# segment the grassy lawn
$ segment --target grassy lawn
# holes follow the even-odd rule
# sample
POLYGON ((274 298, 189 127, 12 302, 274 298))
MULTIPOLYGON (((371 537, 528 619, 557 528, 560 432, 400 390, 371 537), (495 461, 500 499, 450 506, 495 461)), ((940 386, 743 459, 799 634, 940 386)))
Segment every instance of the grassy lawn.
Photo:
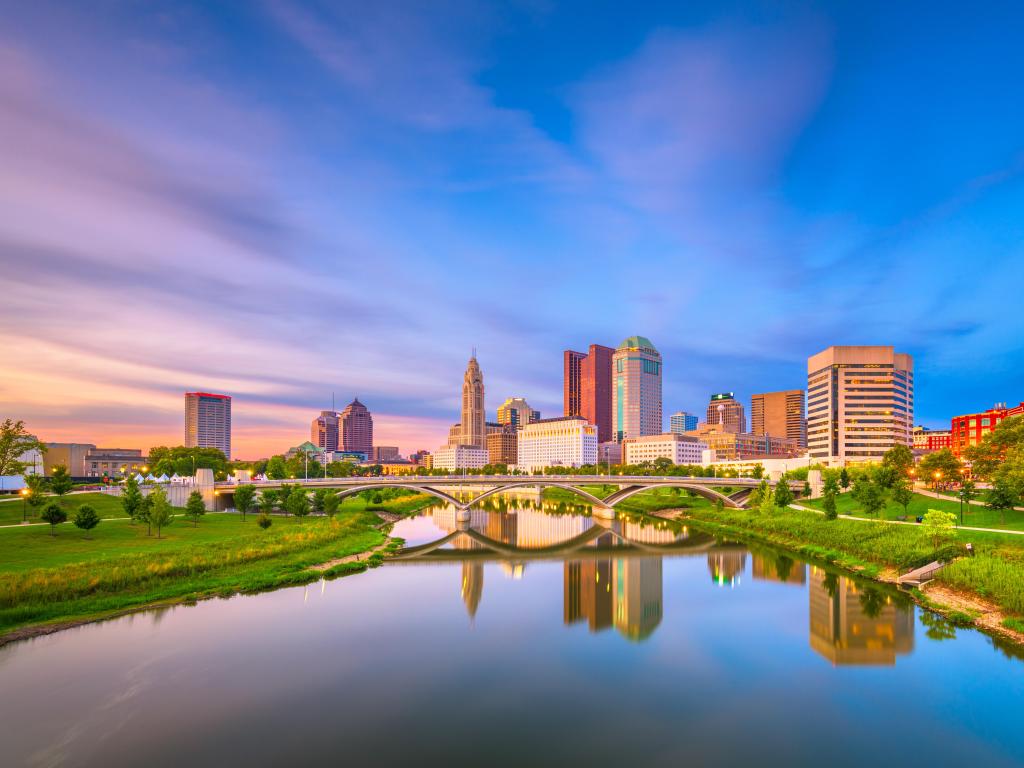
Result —
MULTIPOLYGON (((930 509, 938 509, 955 513, 959 520, 960 506, 959 501, 938 499, 915 494, 905 514, 903 508, 889 500, 886 507, 880 514, 882 519, 894 520, 906 514, 909 521, 923 515, 930 509)), ((1005 512, 1005 525, 1002 521, 1000 513, 978 506, 964 504, 964 525, 980 527, 1003 528, 1014 530, 1024 530, 1024 513, 1010 510, 1005 512)), ((836 496, 837 511, 842 514, 865 516, 864 512, 848 492, 836 496)), ((823 499, 805 500, 798 499, 796 503, 822 510, 823 499)))
MULTIPOLYGON (((208 596, 256 591, 316 580, 323 575, 309 567, 329 560, 373 548, 386 539, 377 526, 381 520, 359 499, 346 499, 335 519, 274 516, 271 528, 260 530, 253 515, 244 524, 237 514, 213 513, 204 516, 197 526, 180 517, 164 530, 162 539, 146 535, 146 526, 125 520, 106 520, 86 535, 68 523, 57 527, 57 535, 51 538, 48 527, 11 526, 0 530, 0 636, 25 625, 98 617, 153 603, 189 601, 208 596)), ((432 502, 432 496, 401 497, 380 506, 388 511, 407 512, 432 502)))
MULTIPOLYGON (((88 492, 67 495, 62 498, 54 496, 46 496, 44 503, 35 509, 27 507, 28 518, 30 522, 41 522, 38 515, 48 504, 56 502, 64 509, 70 520, 80 505, 87 504, 93 507, 101 518, 113 518, 125 516, 119 497, 97 492, 88 492)), ((0 526, 22 523, 23 503, 20 497, 12 500, 0 501, 0 526)))

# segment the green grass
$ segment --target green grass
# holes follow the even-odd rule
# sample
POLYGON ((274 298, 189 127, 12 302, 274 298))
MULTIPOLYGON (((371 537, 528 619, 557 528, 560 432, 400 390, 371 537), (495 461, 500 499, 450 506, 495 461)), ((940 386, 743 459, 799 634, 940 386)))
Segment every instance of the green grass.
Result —
MULTIPOLYGON (((914 493, 906 514, 901 506, 897 505, 890 500, 880 514, 880 519, 895 520, 905 515, 909 521, 923 515, 930 509, 937 509, 954 513, 959 521, 960 507, 959 501, 938 499, 914 493)), ((1005 524, 1000 513, 984 507, 964 504, 964 526, 999 528, 1011 530, 1024 530, 1024 512, 1009 510, 1005 512, 1005 524)), ((836 498, 836 504, 839 514, 867 516, 849 493, 841 493, 836 498)), ((796 503, 823 510, 823 499, 799 500, 796 503)))
MULTIPOLYGON (((0 530, 0 635, 27 625, 102 617, 153 603, 190 601, 204 597, 262 590, 319 579, 323 574, 310 570, 310 566, 370 549, 382 543, 386 536, 377 527, 380 521, 359 499, 347 499, 334 520, 314 516, 303 520, 275 515, 268 531, 260 529, 251 515, 244 524, 237 514, 207 514, 196 527, 181 517, 164 529, 164 538, 146 535, 146 526, 121 520, 106 520, 87 535, 68 524, 58 526, 56 537, 49 536, 49 527, 16 526, 0 530)), ((396 499, 383 505, 390 511, 406 513, 433 501, 428 495, 396 499)), ((326 574, 334 576, 359 569, 336 568, 326 574)))
MULTIPOLYGON (((87 504, 93 507, 101 518, 116 518, 125 516, 119 497, 97 492, 88 492, 67 495, 61 498, 52 495, 46 496, 43 504, 36 508, 26 506, 29 522, 42 522, 38 516, 48 504, 56 502, 66 511, 70 520, 80 505, 87 504)), ((23 503, 20 497, 12 500, 0 501, 0 526, 18 524, 22 523, 23 503)))

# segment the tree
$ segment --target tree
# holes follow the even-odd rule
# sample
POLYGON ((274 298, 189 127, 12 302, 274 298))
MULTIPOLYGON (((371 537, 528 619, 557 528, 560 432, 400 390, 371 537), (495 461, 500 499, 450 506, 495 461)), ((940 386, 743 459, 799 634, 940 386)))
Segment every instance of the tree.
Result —
POLYGON ((901 478, 893 486, 891 490, 892 500, 904 509, 904 516, 908 515, 908 509, 909 505, 913 499, 913 493, 906 480, 901 478))
POLYGON ((992 432, 987 434, 979 445, 966 447, 964 457, 971 462, 971 471, 974 476, 987 480, 993 480, 996 471, 1002 463, 1008 451, 1024 446, 1024 416, 1016 416, 1001 421, 992 432))
POLYGON ((308 494, 301 486, 295 486, 290 492, 286 501, 286 507, 289 513, 300 519, 309 514, 310 510, 308 494))
POLYGON ((337 493, 333 493, 326 494, 324 505, 324 512, 328 517, 332 518, 337 514, 341 500, 337 493))
POLYGON ((42 517, 43 520, 50 524, 51 528, 51 536, 55 536, 55 526, 64 522, 67 520, 67 515, 63 509, 56 503, 51 503, 43 510, 42 517))
POLYGON ((809 498, 812 494, 812 488, 809 481, 805 480, 803 485, 802 492, 802 497, 809 498))
POLYGON ((897 477, 906 477, 914 465, 914 458, 912 450, 907 445, 895 445, 884 454, 882 461, 882 466, 892 469, 897 477))
POLYGON ((918 466, 919 475, 923 481, 933 483, 936 490, 940 487, 960 479, 963 466, 950 449, 946 448, 924 456, 918 466))
POLYGON ((268 490, 262 492, 259 498, 258 507, 262 515, 268 516, 274 512, 277 504, 278 494, 272 490, 268 490))
POLYGON ((787 481, 783 478, 777 482, 774 493, 774 503, 780 508, 784 509, 790 505, 795 499, 794 495, 787 481))
POLYGON ((972 500, 976 495, 976 487, 974 482, 970 479, 966 479, 961 483, 960 496, 962 504, 967 505, 967 511, 970 512, 970 504, 972 500))
POLYGON ((268 461, 266 469, 266 475, 268 479, 280 480, 287 477, 287 470, 283 456, 278 455, 271 457, 268 461))
POLYGON ((774 494, 771 488, 767 486, 767 489, 762 492, 760 500, 759 512, 764 515, 769 515, 773 513, 775 508, 774 494))
POLYGON ((44 487, 44 479, 42 475, 25 475, 25 481, 27 485, 28 493, 25 498, 26 503, 32 508, 32 514, 34 518, 38 513, 38 508, 42 506, 46 497, 44 487))
POLYGON ((823 484, 823 494, 831 493, 835 495, 840 494, 840 487, 839 478, 834 473, 830 472, 824 475, 823 484))
POLYGON ((195 469, 204 468, 213 469, 216 479, 223 479, 227 474, 230 468, 230 464, 222 451, 213 447, 160 446, 149 449, 149 462, 154 475, 165 474, 193 475, 195 469))
POLYGON ((186 503, 185 512, 186 516, 192 519, 195 528, 199 520, 202 516, 206 514, 205 504, 201 492, 197 490, 191 492, 186 503))
POLYGON ((129 476, 125 481, 120 500, 122 508, 134 524, 143 505, 143 497, 137 482, 133 477, 129 476))
POLYGON ((312 499, 312 508, 314 513, 319 514, 323 514, 326 506, 326 498, 330 493, 330 489, 323 488, 319 488, 314 491, 312 499))
POLYGON ((172 508, 168 500, 164 489, 158 486, 151 491, 148 497, 150 508, 148 514, 149 522, 151 526, 156 528, 157 538, 161 538, 161 532, 163 527, 170 525, 173 519, 172 508))
POLYGON ((243 523, 245 520, 245 516, 254 506, 255 494, 256 490, 254 486, 246 484, 238 486, 235 490, 234 497, 234 504, 236 509, 240 512, 243 523))
POLYGON ((263 512, 258 517, 257 523, 260 528, 264 530, 268 529, 273 523, 272 519, 267 513, 263 512))
POLYGON ((136 520, 147 523, 147 536, 151 535, 152 529, 151 512, 153 504, 153 500, 150 495, 143 496, 136 515, 136 520))
POLYGON ((1002 524, 1005 524, 1005 513, 1007 509, 1012 509, 1016 504, 1018 497, 1009 483, 1005 479, 997 478, 989 491, 987 507, 992 510, 1000 512, 1001 520, 1002 524))
POLYGON ((878 514, 886 505, 886 496, 884 488, 866 476, 862 476, 856 482, 852 493, 853 497, 867 514, 878 514))
POLYGON ((826 490, 823 499, 823 504, 826 520, 834 520, 838 518, 838 513, 836 503, 836 494, 830 490, 826 490))
POLYGON ((850 475, 845 466, 841 470, 839 478, 839 483, 844 491, 849 488, 851 484, 851 480, 850 475))
POLYGON ((22 475, 30 463, 21 460, 22 456, 33 450, 46 451, 46 446, 25 430, 23 421, 17 421, 7 418, 0 425, 0 475, 22 475))
POLYGON ((933 544, 937 549, 945 541, 949 540, 953 534, 953 530, 956 520, 956 513, 939 510, 929 509, 922 518, 922 528, 932 540, 933 544))
POLYGON ((78 509, 73 521, 75 526, 84 531, 90 531, 98 525, 100 520, 99 516, 91 505, 83 504, 78 509))
POLYGON ((73 486, 73 482, 67 468, 63 465, 56 466, 50 479, 50 487, 52 492, 59 497, 62 497, 72 490, 73 486))

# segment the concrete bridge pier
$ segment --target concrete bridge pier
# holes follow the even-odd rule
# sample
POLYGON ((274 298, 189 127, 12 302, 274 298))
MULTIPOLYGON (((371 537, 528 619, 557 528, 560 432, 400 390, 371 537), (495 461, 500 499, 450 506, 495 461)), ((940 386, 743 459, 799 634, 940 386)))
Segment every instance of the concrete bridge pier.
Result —
POLYGON ((594 504, 592 508, 592 515, 595 519, 603 521, 614 521, 615 517, 615 512, 614 508, 607 506, 594 504))
POLYGON ((456 516, 456 523, 468 523, 471 519, 471 515, 470 511, 468 507, 462 507, 457 510, 456 516))

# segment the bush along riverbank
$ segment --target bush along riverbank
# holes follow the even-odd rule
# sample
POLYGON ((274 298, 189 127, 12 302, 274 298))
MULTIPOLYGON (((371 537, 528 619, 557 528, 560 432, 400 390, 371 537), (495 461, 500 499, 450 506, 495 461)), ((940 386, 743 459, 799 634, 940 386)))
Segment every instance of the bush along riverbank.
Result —
POLYGON ((935 537, 917 526, 844 519, 828 520, 821 514, 787 508, 767 514, 755 510, 717 509, 710 505, 695 505, 674 514, 662 511, 659 516, 682 520, 709 533, 742 540, 754 541, 789 550, 806 558, 826 562, 876 581, 895 583, 900 574, 936 560, 951 561, 934 580, 910 593, 924 607, 947 616, 960 626, 971 625, 1024 644, 1024 542, 1007 535, 951 530, 935 537), (975 555, 968 556, 966 543, 971 542, 975 555))
POLYGON ((399 543, 388 538, 382 518, 407 515, 435 503, 433 496, 406 495, 374 505, 347 499, 334 517, 289 518, 277 517, 266 530, 233 514, 209 514, 195 527, 176 517, 164 539, 145 537, 145 526, 131 526, 130 521, 106 520, 85 538, 63 528, 54 539, 37 528, 20 527, 0 533, 0 551, 27 548, 35 553, 32 568, 15 558, 0 558, 0 644, 134 611, 242 593, 252 593, 356 573, 380 564, 385 554, 399 543))

